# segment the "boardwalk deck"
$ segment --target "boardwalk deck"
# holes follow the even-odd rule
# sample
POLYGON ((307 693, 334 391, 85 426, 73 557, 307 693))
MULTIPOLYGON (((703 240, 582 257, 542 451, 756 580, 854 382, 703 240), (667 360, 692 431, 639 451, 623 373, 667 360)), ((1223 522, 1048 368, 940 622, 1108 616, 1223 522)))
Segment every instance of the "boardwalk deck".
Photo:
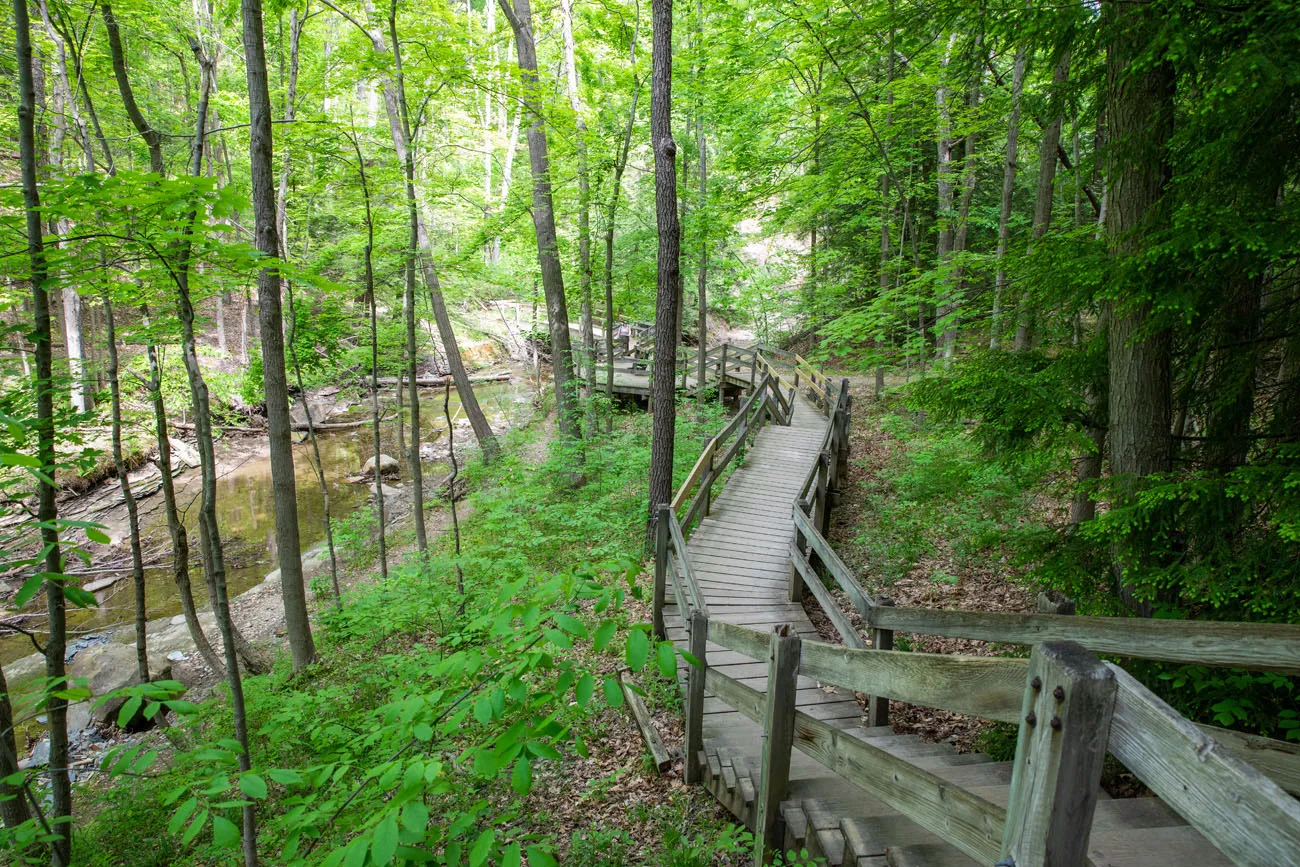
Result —
MULTIPOLYGON (((792 508, 823 444, 829 422, 803 395, 796 395, 791 424, 764 426, 740 468, 734 472, 687 543, 688 558, 711 618, 766 632, 785 623, 801 638, 818 640, 819 634, 800 601, 789 600, 790 543, 794 535, 792 508)), ((780 827, 785 848, 804 849, 823 863, 861 867, 970 867, 979 863, 797 749, 791 756, 789 789, 781 806, 780 827)), ((1005 809, 1010 794, 1010 762, 994 763, 981 754, 957 754, 949 744, 925 744, 913 735, 896 735, 890 727, 870 727, 855 694, 799 676, 795 695, 798 709, 1005 809)), ((1215 867, 1232 863, 1168 807, 1156 799, 1110 803, 1101 792, 1088 853, 1093 864, 1117 867, 1147 867, 1157 863, 1215 867)), ((707 693, 703 707, 704 783, 733 814, 754 828, 762 762, 763 729, 712 693, 707 693)), ((767 691, 767 664, 709 642, 705 654, 710 668, 762 693, 767 691)), ((668 637, 685 651, 690 644, 681 611, 670 586, 663 611, 668 637)), ((685 663, 678 670, 685 688, 685 663)))

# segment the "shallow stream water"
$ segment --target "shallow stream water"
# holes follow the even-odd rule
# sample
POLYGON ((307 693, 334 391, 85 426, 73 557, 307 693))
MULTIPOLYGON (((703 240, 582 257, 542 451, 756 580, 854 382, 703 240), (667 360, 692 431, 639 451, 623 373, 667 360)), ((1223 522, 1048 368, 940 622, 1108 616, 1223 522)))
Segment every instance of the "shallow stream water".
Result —
MULTIPOLYGON (((217 497, 218 520, 226 557, 229 592, 232 597, 262 581, 278 564, 270 464, 265 439, 248 437, 216 446, 220 468, 217 497)), ((318 440, 337 538, 337 525, 370 499, 370 482, 348 482, 373 454, 373 429, 368 425, 356 428, 318 432, 318 440)), ((139 501, 141 531, 147 555, 155 564, 145 570, 149 619, 179 614, 179 597, 172 579, 171 550, 160 491, 139 501)), ((81 634, 130 624, 133 617, 133 590, 129 572, 108 571, 93 560, 89 568, 74 559, 68 567, 88 572, 80 576, 84 584, 120 573, 122 579, 97 593, 97 609, 69 609, 69 632, 81 634)), ((324 506, 311 446, 304 433, 296 433, 294 452, 301 545, 304 551, 325 539, 324 506)), ((533 390, 520 381, 477 385, 474 391, 493 428, 516 425, 527 413, 533 390)), ((189 535, 191 551, 191 580, 199 609, 207 607, 207 595, 197 558, 199 470, 190 468, 175 478, 177 498, 189 535)), ((435 443, 444 457, 447 425, 442 414, 442 389, 421 389, 422 441, 435 443)), ((19 636, 0 640, 0 661, 7 663, 33 652, 27 637, 19 636)), ((346 413, 330 417, 329 424, 370 418, 369 395, 361 395, 346 413)), ((382 452, 402 460, 397 447, 396 417, 381 424, 382 452)), ((450 469, 444 460, 421 461, 427 486, 443 478, 450 469)), ((394 391, 381 391, 381 410, 393 415, 394 391)), ((453 420, 465 419, 453 389, 449 407, 453 420)), ((456 429, 458 454, 471 436, 463 424, 456 429)), ((106 521, 115 539, 125 534, 124 517, 119 528, 106 521)), ((111 559, 121 562, 126 544, 114 548, 111 559)), ((401 479, 388 481, 407 492, 405 472, 401 479)), ((40 598, 29 605, 28 611, 41 610, 40 598)), ((32 622, 32 628, 40 629, 44 623, 32 622)), ((99 546, 87 545, 93 555, 99 546)))

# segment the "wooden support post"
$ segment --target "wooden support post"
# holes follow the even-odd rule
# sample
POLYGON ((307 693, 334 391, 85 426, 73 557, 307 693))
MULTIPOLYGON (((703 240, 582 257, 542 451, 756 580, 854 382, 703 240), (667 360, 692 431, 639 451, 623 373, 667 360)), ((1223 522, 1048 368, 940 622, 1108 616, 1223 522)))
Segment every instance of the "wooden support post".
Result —
POLYGON ((758 365, 758 354, 756 349, 750 348, 750 380, 749 382, 750 392, 753 393, 755 386, 756 372, 758 365))
POLYGON ((760 791, 756 795, 756 846, 754 863, 759 867, 769 862, 773 851, 779 850, 782 842, 780 823, 780 803, 788 794, 791 753, 793 745, 797 682, 800 662, 801 642, 787 624, 776 628, 770 639, 760 791))
MULTIPOLYGON (((789 602, 801 603, 804 583, 801 573, 792 560, 789 566, 788 593, 789 602)), ((795 527, 793 545, 797 551, 804 554, 808 554, 808 542, 796 523, 795 527)), ((802 509, 801 503, 795 502, 793 509, 802 509)))
MULTIPOLYGON (((869 726, 884 726, 889 725, 889 697, 874 695, 869 698, 867 712, 869 726)), ((872 649, 879 650, 894 650, 893 630, 872 627, 870 635, 872 649)), ((873 601, 876 606, 892 607, 895 603, 887 597, 879 596, 873 601)))
MULTIPOLYGON (((655 570, 655 579, 653 593, 653 627, 656 635, 661 641, 667 638, 663 614, 666 592, 666 575, 669 540, 669 522, 670 508, 667 504, 659 504, 656 515, 655 570)), ((680 607, 685 604, 685 600, 676 600, 680 607)))
POLYGON ((653 725, 651 716, 641 695, 619 673, 620 683, 630 714, 637 726, 658 773, 663 774, 672 766, 673 760, 660 735, 653 725))
POLYGON ((685 735, 684 740, 684 765, 685 781, 688 785, 703 782, 704 769, 701 759, 704 750, 702 730, 707 665, 706 656, 708 617, 699 611, 692 611, 690 619, 689 638, 690 653, 700 665, 689 667, 687 674, 685 735))
POLYGON ((726 376, 727 362, 727 345, 725 342, 722 346, 718 380, 718 401, 720 405, 724 402, 724 388, 726 376))
POLYGON ((831 460, 829 450, 820 453, 818 459, 818 465, 815 484, 815 494, 813 519, 814 525, 824 537, 828 534, 829 526, 829 510, 827 502, 831 460))
POLYGON ((711 492, 712 486, 715 480, 716 473, 714 463, 716 455, 716 449, 710 449, 708 456, 708 463, 700 483, 704 488, 703 514, 700 518, 706 517, 710 514, 711 506, 711 492))
POLYGON ((1116 696, 1115 675, 1093 654, 1072 642, 1048 642, 1034 647, 1029 667, 1001 855, 1017 867, 1084 867, 1088 862, 1088 842, 1116 696))

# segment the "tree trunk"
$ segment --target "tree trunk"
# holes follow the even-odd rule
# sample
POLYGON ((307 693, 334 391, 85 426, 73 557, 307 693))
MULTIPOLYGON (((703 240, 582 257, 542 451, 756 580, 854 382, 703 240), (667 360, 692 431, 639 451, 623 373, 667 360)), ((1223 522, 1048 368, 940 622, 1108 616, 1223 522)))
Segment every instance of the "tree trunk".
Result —
MULTIPOLYGON (((561 265, 559 260, 549 168, 547 140, 544 125, 544 107, 537 70, 537 61, 529 0, 515 0, 513 9, 505 0, 497 0, 514 30, 517 57, 523 86, 522 104, 532 118, 527 133, 533 186, 533 218, 537 241, 543 292, 545 296, 552 352, 552 372, 556 396, 558 426, 561 439, 576 452, 582 436, 580 416, 574 391, 572 349, 561 265)), ((576 454, 574 468, 580 467, 581 455, 576 454)))
POLYGON ((122 452, 122 422, 119 367, 114 315, 111 298, 103 298, 106 317, 109 386, 111 399, 111 421, 112 455, 128 516, 128 527, 134 589, 135 639, 137 659, 137 671, 141 684, 150 680, 147 653, 147 619, 146 590, 137 507, 129 482, 128 471, 122 452))
POLYGON ((939 332, 935 355, 945 358, 951 357, 955 351, 956 335, 951 315, 955 301, 954 276, 951 272, 951 261, 954 250, 955 234, 955 214, 952 169, 954 141, 952 137, 952 122, 949 101, 950 95, 946 80, 958 33, 954 32, 949 37, 947 47, 941 63, 940 80, 936 90, 936 100, 939 122, 937 141, 937 216, 939 223, 937 254, 938 266, 941 271, 940 281, 943 287, 937 303, 935 325, 939 332))
POLYGON ((675 330, 680 282, 680 226, 677 209, 676 148, 671 129, 672 63, 672 0, 652 0, 653 37, 651 134, 655 165, 655 194, 658 235, 655 352, 653 367, 653 418, 646 545, 648 550, 653 544, 658 507, 671 501, 675 424, 674 362, 678 335, 675 330))
MULTIPOLYGON (((1032 237, 1036 241, 1044 236, 1051 224, 1054 199, 1056 166, 1059 158, 1060 136, 1063 120, 1063 98, 1061 92, 1068 81, 1071 59, 1070 50, 1065 50, 1058 59, 1054 69, 1048 121, 1042 132, 1039 151, 1039 169, 1032 226, 1032 237)), ((1036 312, 1030 299, 1022 296, 1019 301, 1016 333, 1013 348, 1017 351, 1026 350, 1034 344, 1036 312)))
POLYGON ((18 134, 34 321, 31 339, 34 345, 37 452, 42 474, 37 480, 39 533, 45 549, 44 564, 49 633, 45 649, 45 675, 56 688, 49 693, 47 704, 50 744, 49 767, 53 818, 59 820, 51 846, 55 867, 66 867, 71 864, 72 806, 68 759, 67 700, 57 694, 65 679, 66 615, 54 480, 55 470, 55 419, 53 399, 52 334, 47 288, 48 272, 43 243, 42 216, 37 174, 38 161, 35 130, 36 105, 31 36, 26 0, 14 0, 15 57, 19 83, 18 134))
POLYGON ((1002 303, 1007 293, 1008 280, 1004 262, 1011 235, 1010 221, 1012 210, 1017 165, 1021 104, 1026 66, 1026 49, 1022 46, 1017 49, 1013 66, 1011 88, 1011 105, 1008 124, 1006 153, 1000 202, 996 273, 989 347, 996 350, 1000 347, 1001 333, 1002 303))
POLYGON ((6 829, 12 830, 29 821, 31 816, 23 787, 3 781, 19 772, 13 710, 10 691, 2 669, 0 667, 0 816, 6 829))
POLYGON ((162 152, 163 135, 151 126, 140 110, 134 96, 129 80, 119 28, 110 2, 104 1, 100 5, 110 50, 112 65, 125 110, 133 125, 148 147, 150 156, 150 171, 161 176, 165 171, 162 152))
MULTIPOLYGON (((1173 75, 1166 64, 1133 69, 1133 60, 1143 54, 1157 26, 1148 0, 1144 2, 1107 4, 1116 26, 1107 61, 1107 117, 1110 125, 1112 190, 1107 223, 1118 274, 1138 272, 1125 261, 1145 254, 1145 235, 1163 220, 1162 201, 1169 177, 1167 146, 1172 134, 1173 75)), ((1171 339, 1169 331, 1154 324, 1154 305, 1144 286, 1134 285, 1116 291, 1104 310, 1109 323, 1109 415, 1112 474, 1127 479, 1119 495, 1121 504, 1133 496, 1143 477, 1171 469, 1171 339)), ((1127 552, 1117 551, 1115 566, 1117 585, 1125 603, 1147 617, 1153 612, 1150 600, 1137 600, 1128 572, 1139 565, 1127 552)))
MULTIPOLYGON (((612 282, 614 246, 617 208, 620 196, 623 176, 627 163, 635 121, 641 81, 634 71, 631 102, 622 142, 615 156, 613 179, 605 233, 605 260, 604 269, 606 376, 606 395, 612 406, 614 390, 614 333, 615 323, 612 282)), ((637 41, 639 37, 639 5, 638 14, 634 24, 629 53, 629 66, 635 70, 637 41)), ((613 416, 611 412, 607 424, 607 431, 613 432, 613 416)))
POLYGON ((589 402, 595 386, 595 350, 593 321, 591 248, 590 239, 590 185, 586 137, 587 127, 583 115, 584 109, 580 95, 576 67, 572 9, 573 0, 561 0, 562 24, 566 78, 570 107, 575 116, 576 139, 575 144, 578 159, 579 209, 578 225, 580 322, 582 341, 583 392, 588 400, 587 425, 588 432, 595 432, 594 406, 589 402))
MULTIPOLYGON (((316 654, 307 607, 298 517, 281 300, 281 280, 278 270, 267 266, 258 272, 259 322, 273 498, 275 512, 276 540, 287 635, 295 671, 301 671, 313 661, 316 654)), ((246 75, 250 114, 250 163, 257 249, 272 259, 281 254, 276 202, 270 98, 266 66, 261 0, 241 0, 246 75)))

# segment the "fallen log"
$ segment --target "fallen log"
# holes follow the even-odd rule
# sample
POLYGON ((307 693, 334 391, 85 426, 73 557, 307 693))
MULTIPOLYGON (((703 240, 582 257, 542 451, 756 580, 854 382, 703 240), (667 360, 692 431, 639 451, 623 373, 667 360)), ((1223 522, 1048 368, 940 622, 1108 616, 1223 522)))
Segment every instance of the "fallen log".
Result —
MULTIPOLYGON (((502 382, 508 381, 513 377, 510 372, 479 376, 468 378, 471 384, 502 382)), ((417 387, 442 387, 450 382, 450 377, 436 376, 423 376, 416 379, 417 387)), ((396 386, 398 382, 398 377, 378 377, 379 385, 388 386, 396 386)))
POLYGON ((653 726, 649 712, 640 694, 634 690, 628 682, 623 679, 621 673, 619 679, 626 702, 637 725, 643 740, 659 773, 664 773, 671 767, 673 761, 658 732, 653 726))

